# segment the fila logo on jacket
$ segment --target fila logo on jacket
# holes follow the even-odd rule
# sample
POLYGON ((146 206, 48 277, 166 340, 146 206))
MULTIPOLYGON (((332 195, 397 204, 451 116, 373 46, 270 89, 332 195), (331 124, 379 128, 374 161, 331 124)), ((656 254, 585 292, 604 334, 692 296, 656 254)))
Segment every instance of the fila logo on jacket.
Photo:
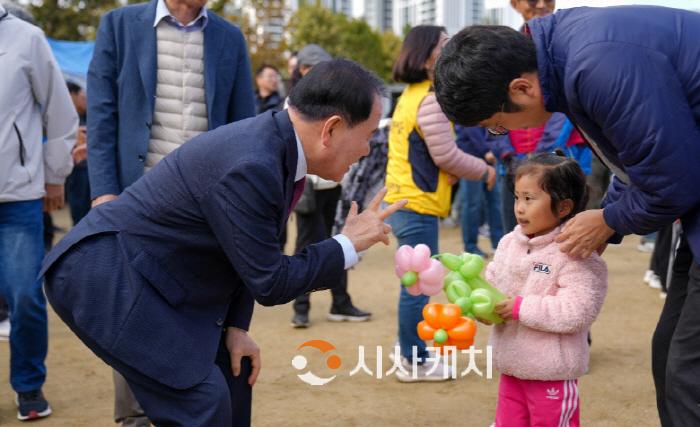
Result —
POLYGON ((535 262, 534 264, 533 262, 533 271, 539 273, 550 274, 551 272, 551 266, 547 264, 539 262, 535 262))

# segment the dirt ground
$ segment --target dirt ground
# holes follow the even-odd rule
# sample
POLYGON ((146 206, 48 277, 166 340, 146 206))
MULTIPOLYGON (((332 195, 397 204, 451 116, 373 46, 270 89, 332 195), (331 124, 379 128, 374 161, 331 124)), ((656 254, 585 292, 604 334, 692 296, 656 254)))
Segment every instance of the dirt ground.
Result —
MULTIPOLYGON (((378 246, 370 250, 359 265, 350 272, 350 292, 357 306, 373 312, 372 322, 332 324, 324 319, 331 303, 328 291, 312 295, 311 328, 299 331, 290 327, 292 304, 272 308, 256 307, 251 333, 262 349, 263 369, 254 390, 253 426, 382 426, 409 424, 417 426, 451 425, 488 426, 492 420, 496 403, 497 371, 490 380, 473 373, 446 383, 401 384, 392 376, 380 379, 360 371, 353 376, 349 375, 358 362, 358 345, 365 345, 367 367, 375 372, 377 345, 383 348, 382 370, 387 371, 392 365, 388 357, 396 338, 396 320, 398 284, 393 272, 393 253, 396 248, 393 241, 391 247, 378 246), (338 375, 330 384, 318 387, 307 385, 297 377, 298 372, 290 363, 296 354, 307 356, 309 369, 319 376, 338 375), (296 349, 300 344, 311 339, 325 340, 336 346, 334 353, 343 361, 339 369, 331 370, 324 364, 327 356, 312 348, 296 349)), ((663 302, 655 291, 645 286, 641 280, 650 256, 634 250, 639 238, 628 237, 623 245, 609 248, 605 255, 610 274, 609 293, 601 315, 592 330, 591 371, 580 380, 582 426, 658 426, 650 364, 650 340, 663 302)), ((112 426, 112 385, 110 369, 89 351, 54 314, 50 312, 50 347, 47 361, 48 377, 44 389, 54 411, 52 416, 35 424, 43 426, 112 426)), ((9 382, 8 343, 0 343, 0 414, 0 425, 19 425, 9 382)), ((442 229, 440 242, 442 251, 459 252, 461 248, 459 229, 442 229)), ((477 349, 485 349, 489 328, 480 325, 476 342, 477 349)), ((486 360, 484 354, 476 356, 477 365, 485 376, 486 360)), ((57 225, 66 225, 68 215, 59 212, 57 225)), ((466 355, 458 360, 459 373, 466 368, 466 355)))

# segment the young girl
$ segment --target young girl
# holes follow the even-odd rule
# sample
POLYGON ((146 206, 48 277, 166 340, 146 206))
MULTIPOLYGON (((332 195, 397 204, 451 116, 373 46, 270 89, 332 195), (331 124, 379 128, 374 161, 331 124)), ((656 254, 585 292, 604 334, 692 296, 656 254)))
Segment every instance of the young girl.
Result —
POLYGON ((607 290, 607 269, 603 260, 595 253, 586 259, 574 259, 561 252, 555 238, 560 232, 562 224, 585 208, 587 200, 586 177, 576 161, 551 154, 542 154, 534 157, 518 168, 515 179, 515 214, 519 225, 502 239, 486 272, 486 278, 509 297, 496 306, 496 312, 507 322, 493 327, 491 341, 494 351, 494 363, 501 373, 495 427, 562 426, 579 426, 579 400, 577 379, 587 371, 589 356, 587 334, 601 307, 607 290))

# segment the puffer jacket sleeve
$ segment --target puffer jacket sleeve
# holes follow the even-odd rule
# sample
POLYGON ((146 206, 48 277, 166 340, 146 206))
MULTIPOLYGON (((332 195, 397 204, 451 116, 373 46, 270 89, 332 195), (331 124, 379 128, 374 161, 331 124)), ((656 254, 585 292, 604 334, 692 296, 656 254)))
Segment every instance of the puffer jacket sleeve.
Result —
POLYGON ((519 321, 524 325, 530 328, 546 332, 565 334, 578 332, 589 328, 599 313, 607 291, 607 268, 603 260, 595 254, 585 259, 576 259, 570 258, 561 264, 561 268, 557 280, 558 290, 556 295, 527 295, 522 297, 519 313, 519 321))
POLYGON ((619 234, 648 234, 677 219, 700 203, 700 191, 690 191, 700 180, 700 169, 697 164, 700 154, 700 133, 682 84, 670 59, 662 54, 631 45, 608 42, 590 45, 582 49, 567 65, 566 96, 576 113, 586 116, 599 125, 604 135, 612 144, 631 181, 625 188, 620 187, 615 199, 609 198, 604 210, 605 222, 619 234))
POLYGON ((423 134, 425 142, 431 157, 438 168, 452 175, 470 180, 480 180, 488 169, 485 161, 461 151, 455 141, 455 134, 449 121, 442 111, 434 94, 430 93, 424 99, 419 107, 417 119, 419 128, 423 134))
MULTIPOLYGON (((604 197, 602 201, 602 207, 604 208, 608 205, 613 203, 617 201, 624 192, 627 187, 621 180, 614 176, 613 176, 609 186, 604 197)), ((608 243, 614 244, 618 244, 622 242, 624 236, 615 231, 615 234, 608 239, 608 243)))

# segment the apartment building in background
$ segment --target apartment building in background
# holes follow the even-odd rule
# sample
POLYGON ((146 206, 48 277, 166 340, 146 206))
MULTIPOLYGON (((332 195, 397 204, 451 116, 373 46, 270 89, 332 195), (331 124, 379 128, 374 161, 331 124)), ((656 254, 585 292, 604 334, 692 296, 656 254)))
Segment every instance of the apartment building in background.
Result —
POLYGON ((451 36, 466 26, 481 23, 484 11, 484 0, 391 0, 393 4, 392 11, 393 31, 399 35, 403 34, 405 28, 423 24, 428 25, 443 25, 451 36))

